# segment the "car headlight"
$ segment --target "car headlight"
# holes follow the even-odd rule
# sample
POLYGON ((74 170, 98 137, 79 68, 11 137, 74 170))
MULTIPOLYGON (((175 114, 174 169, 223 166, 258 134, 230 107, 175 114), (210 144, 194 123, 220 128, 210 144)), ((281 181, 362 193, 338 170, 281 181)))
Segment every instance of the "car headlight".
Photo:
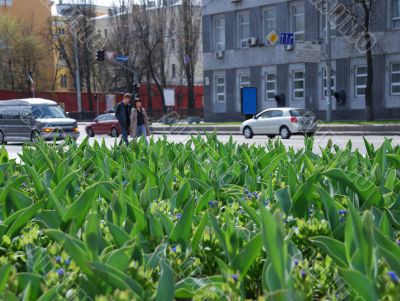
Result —
POLYGON ((73 130, 73 132, 78 133, 76 132, 80 132, 79 131, 78 127, 74 127, 73 130))
POLYGON ((54 130, 51 128, 46 127, 41 130, 46 133, 50 133, 54 130))

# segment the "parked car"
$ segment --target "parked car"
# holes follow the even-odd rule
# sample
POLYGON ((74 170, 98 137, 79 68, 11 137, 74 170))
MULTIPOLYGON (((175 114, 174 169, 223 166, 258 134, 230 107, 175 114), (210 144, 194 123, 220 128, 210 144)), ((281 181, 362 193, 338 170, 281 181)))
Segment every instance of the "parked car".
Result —
POLYGON ((118 121, 116 117, 115 118, 115 114, 110 113, 108 114, 99 115, 94 121, 86 126, 86 132, 89 137, 93 137, 96 135, 105 134, 109 135, 113 137, 118 137, 119 135, 122 131, 118 121))
POLYGON ((30 98, 26 99, 21 99, 0 101, 0 144, 4 144, 8 142, 20 142, 29 141, 36 142, 40 137, 46 140, 62 140, 69 136, 76 140, 79 136, 79 132, 76 120, 67 117, 65 113, 57 103, 50 100, 38 98, 30 98))
POLYGON ((313 135, 317 129, 317 118, 312 112, 304 109, 294 108, 272 108, 263 111, 252 118, 242 123, 241 127, 241 131, 244 136, 249 139, 256 135, 266 135, 270 138, 274 138, 276 135, 280 135, 282 139, 289 139, 293 134, 313 135))

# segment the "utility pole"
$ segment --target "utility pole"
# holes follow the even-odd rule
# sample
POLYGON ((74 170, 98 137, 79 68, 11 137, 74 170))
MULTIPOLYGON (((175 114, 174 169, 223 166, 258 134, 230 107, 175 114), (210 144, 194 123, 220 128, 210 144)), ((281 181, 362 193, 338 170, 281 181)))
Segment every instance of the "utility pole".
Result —
POLYGON ((332 55, 331 50, 331 28, 329 15, 330 9, 330 0, 326 0, 326 13, 325 17, 326 21, 326 70, 327 92, 327 122, 331 122, 332 120, 332 94, 331 75, 332 71, 331 64, 332 55))
POLYGON ((78 47, 78 41, 77 34, 75 31, 74 36, 74 50, 75 54, 76 74, 76 83, 77 97, 78 113, 80 113, 82 119, 82 104, 81 89, 80 70, 79 62, 78 47))

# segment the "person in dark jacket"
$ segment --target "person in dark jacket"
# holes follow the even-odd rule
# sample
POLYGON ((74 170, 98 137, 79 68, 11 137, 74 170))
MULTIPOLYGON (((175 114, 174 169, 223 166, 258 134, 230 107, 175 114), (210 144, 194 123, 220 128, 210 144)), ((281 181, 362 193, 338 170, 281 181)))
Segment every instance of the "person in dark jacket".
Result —
POLYGON ((122 102, 118 103, 116 107, 115 115, 118 120, 122 130, 122 138, 120 143, 121 145, 123 140, 128 146, 129 142, 128 139, 128 135, 130 127, 130 116, 132 108, 130 104, 131 99, 131 95, 127 93, 126 93, 123 98, 122 102))

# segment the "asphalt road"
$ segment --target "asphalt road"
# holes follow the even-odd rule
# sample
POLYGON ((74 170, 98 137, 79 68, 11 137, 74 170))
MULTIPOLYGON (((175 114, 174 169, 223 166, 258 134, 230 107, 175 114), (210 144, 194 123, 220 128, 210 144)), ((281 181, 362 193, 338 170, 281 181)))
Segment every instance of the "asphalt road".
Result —
MULTIPOLYGON (((315 136, 314 151, 319 154, 320 150, 319 147, 325 147, 329 139, 331 139, 333 143, 342 147, 346 145, 349 140, 351 140, 354 150, 356 147, 363 155, 366 152, 362 136, 315 136)), ((252 139, 246 139, 242 136, 236 135, 232 138, 238 143, 245 143, 259 145, 264 145, 268 138, 265 136, 257 136, 252 139)), ((304 145, 304 137, 300 136, 292 136, 292 138, 288 140, 282 140, 285 146, 294 148, 295 149, 301 149, 304 145)), ((18 159, 18 155, 22 150, 22 144, 14 143, 8 143, 6 146, 10 158, 14 158, 18 159)), ((183 135, 169 135, 167 137, 168 141, 175 142, 186 142, 191 136, 183 135)), ((369 142, 373 144, 376 148, 380 146, 384 140, 384 137, 378 136, 368 136, 367 138, 369 142)), ((98 136, 89 139, 92 141, 96 140, 99 141, 105 139, 106 144, 110 146, 114 145, 115 139, 109 136, 98 136)), ((395 146, 400 144, 400 136, 391 136, 392 142, 395 146)), ((220 141, 225 142, 229 140, 230 136, 226 135, 217 136, 220 141)), ((84 139, 86 135, 82 130, 81 135, 77 142, 79 143, 84 139)), ((161 139, 164 137, 160 135, 153 135, 154 139, 161 139)))

